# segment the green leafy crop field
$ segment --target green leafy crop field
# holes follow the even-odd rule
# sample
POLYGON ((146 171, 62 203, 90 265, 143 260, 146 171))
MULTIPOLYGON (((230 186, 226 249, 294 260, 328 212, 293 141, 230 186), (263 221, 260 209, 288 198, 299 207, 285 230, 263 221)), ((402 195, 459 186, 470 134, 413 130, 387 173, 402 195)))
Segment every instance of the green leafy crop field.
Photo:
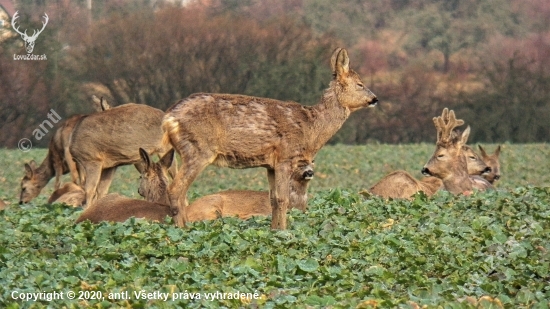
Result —
MULTIPOLYGON (((418 193, 412 201, 388 200, 360 195, 358 191, 368 188, 387 173, 401 168, 420 178, 419 171, 434 149, 433 144, 405 145, 325 146, 316 157, 316 175, 311 184, 308 212, 289 211, 289 230, 270 231, 270 218, 255 218, 245 221, 229 218, 191 224, 185 229, 175 228, 171 222, 151 223, 133 218, 124 223, 73 224, 82 210, 61 205, 45 204, 53 184, 47 185, 41 196, 28 205, 17 205, 18 184, 23 174, 23 163, 31 159, 39 161, 45 156, 45 150, 35 150, 25 153, 18 150, 0 150, 0 198, 10 204, 0 215, 0 307, 5 308, 109 308, 114 307, 137 308, 314 308, 550 308, 550 146, 546 144, 516 145, 504 144, 501 155, 502 177, 496 191, 475 193, 470 196, 453 196, 443 191, 430 198, 418 193)), ((266 190, 265 171, 261 169, 235 170, 210 167, 204 171, 191 189, 190 198, 231 188, 266 190)), ((137 197, 138 174, 133 167, 123 167, 118 171, 110 191, 137 197)), ((484 145, 491 152, 497 145, 484 145)))

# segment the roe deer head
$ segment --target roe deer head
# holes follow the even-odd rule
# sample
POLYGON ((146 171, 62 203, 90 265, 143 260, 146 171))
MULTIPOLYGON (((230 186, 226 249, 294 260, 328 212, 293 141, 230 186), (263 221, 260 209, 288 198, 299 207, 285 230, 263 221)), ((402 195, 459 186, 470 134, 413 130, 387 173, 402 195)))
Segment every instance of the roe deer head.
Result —
POLYGON ((172 145, 181 156, 182 166, 169 188, 169 197, 176 224, 182 227, 188 219, 186 213, 188 188, 205 167, 211 164, 223 167, 240 168, 266 167, 271 194, 272 212, 272 220, 271 227, 275 229, 286 229, 286 212, 289 205, 292 167, 296 162, 313 158, 317 152, 339 129, 352 112, 364 107, 376 105, 378 99, 364 84, 358 74, 350 68, 348 54, 345 49, 337 48, 330 59, 333 78, 328 88, 324 92, 320 103, 314 106, 304 106, 294 102, 286 102, 272 99, 230 94, 214 94, 198 93, 181 100, 168 109, 162 123, 165 144, 172 145))
POLYGON ((454 111, 444 108, 442 115, 433 119, 437 132, 437 136, 436 149, 430 160, 426 164, 422 170, 424 175, 437 177, 442 180, 445 189, 454 194, 465 193, 470 192, 474 187, 474 182, 468 174, 467 159, 462 148, 466 144, 470 131, 469 125, 461 135, 453 134, 454 128, 463 125, 464 121, 460 119, 456 119, 454 111))
POLYGON ((500 144, 496 149, 493 154, 489 155, 487 154, 481 145, 478 145, 479 149, 480 149, 482 158, 485 163, 489 166, 491 170, 487 173, 483 174, 482 177, 486 179, 489 183, 494 184, 495 181, 499 180, 501 176, 500 171, 500 164, 499 157, 501 150, 500 144))
POLYGON ((82 184, 86 194, 86 205, 91 205, 93 201, 105 195, 108 190, 117 167, 123 165, 140 163, 140 157, 136 149, 143 148, 150 154, 156 153, 162 156, 173 147, 162 144, 162 135, 161 124, 164 114, 161 110, 142 104, 127 103, 96 114, 92 114, 85 118, 75 127, 71 140, 70 151, 77 165, 82 184), (84 174, 86 179, 82 178, 84 174))

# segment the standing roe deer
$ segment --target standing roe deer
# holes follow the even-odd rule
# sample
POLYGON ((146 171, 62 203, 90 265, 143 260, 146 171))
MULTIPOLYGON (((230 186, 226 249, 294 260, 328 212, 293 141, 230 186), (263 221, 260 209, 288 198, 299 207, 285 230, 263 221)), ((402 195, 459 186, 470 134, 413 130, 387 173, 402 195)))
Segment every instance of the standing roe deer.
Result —
POLYGON ((482 175, 482 177, 486 179, 489 183, 494 184, 495 181, 499 180, 501 176, 500 171, 500 164, 499 157, 501 150, 500 144, 496 149, 493 154, 489 155, 484 150, 481 145, 478 145, 482 158, 487 165, 491 168, 490 172, 482 175))
POLYGON ((272 209, 272 228, 286 229, 286 212, 289 205, 290 191, 289 187, 292 165, 302 159, 313 158, 317 152, 339 129, 352 112, 367 106, 374 106, 379 99, 364 85, 359 75, 350 68, 348 55, 345 49, 337 48, 330 59, 333 78, 328 88, 324 92, 320 103, 314 106, 304 106, 297 103, 242 95, 197 93, 181 100, 168 109, 162 124, 165 144, 171 144, 181 156, 182 166, 169 188, 169 197, 176 224, 183 227, 188 219, 186 213, 188 188, 205 167, 212 164, 222 167, 239 168, 266 167, 270 189, 272 209))
POLYGON ((466 143, 469 136, 470 130, 469 125, 461 135, 453 134, 453 129, 464 124, 464 120, 456 119, 454 111, 445 108, 441 116, 433 118, 437 133, 436 149, 430 160, 426 164, 422 170, 424 175, 437 177, 442 180, 445 189, 454 194, 462 193, 467 194, 471 192, 474 187, 478 188, 485 186, 489 188, 493 187, 487 182, 481 182, 476 179, 472 179, 468 174, 466 158, 463 154, 463 147, 466 143))
POLYGON ((127 103, 100 113, 90 115, 82 120, 75 128, 71 140, 70 151, 77 164, 78 171, 81 176, 81 182, 86 193, 86 205, 91 205, 93 201, 104 196, 108 190, 117 167, 122 165, 133 164, 140 162, 140 157, 136 150, 141 147, 151 154, 165 155, 172 146, 162 144, 162 135, 161 124, 164 114, 161 110, 142 104, 127 103), (86 179, 82 178, 84 174, 86 179))
MULTIPOLYGON (((387 175, 369 189, 369 193, 387 198, 411 198, 416 192, 423 191, 427 196, 431 196, 436 193, 439 189, 443 188, 443 183, 441 179, 431 176, 418 180, 408 173, 406 171, 398 170, 387 175)), ((490 168, 484 162, 479 155, 477 155, 471 147, 464 145, 462 149, 463 156, 466 158, 468 173, 470 175, 483 175, 486 173, 490 172, 490 168)))
MULTIPOLYGON (((85 175, 79 175, 76 166, 69 149, 72 133, 75 127, 86 115, 78 114, 80 115, 74 115, 62 123, 62 125, 57 129, 49 143, 47 156, 37 168, 34 159, 24 166, 26 173, 21 182, 20 204, 27 203, 39 195, 41 191, 55 175, 55 180, 54 189, 57 190, 60 186, 60 177, 69 172, 73 183, 79 184, 80 177, 85 175)), ((94 109, 99 112, 110 109, 110 105, 102 100, 98 103, 94 100, 98 98, 93 95, 94 105, 94 109)))

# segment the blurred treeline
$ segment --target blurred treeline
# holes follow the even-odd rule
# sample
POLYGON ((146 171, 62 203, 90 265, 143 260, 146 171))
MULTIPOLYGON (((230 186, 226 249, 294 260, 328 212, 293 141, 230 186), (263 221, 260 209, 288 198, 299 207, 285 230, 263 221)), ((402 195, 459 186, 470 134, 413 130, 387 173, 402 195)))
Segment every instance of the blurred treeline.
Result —
MULTIPOLYGON (((295 101, 310 105, 316 103, 330 80, 329 58, 333 49, 339 45, 348 49, 352 66, 381 101, 378 107, 357 111, 330 142, 352 143, 380 142, 391 143, 434 142, 436 133, 431 120, 445 107, 453 108, 472 128, 471 142, 504 142, 525 143, 550 141, 550 0, 385 0, 369 1, 347 0, 251 0, 171 1, 129 0, 93 1, 90 12, 86 0, 68 1, 23 0, 16 2, 21 29, 40 29, 44 11, 49 15, 49 23, 36 42, 34 54, 47 54, 48 61, 15 61, 13 54, 25 54, 22 38, 4 27, 0 51, 0 146, 15 147, 20 138, 30 137, 52 108, 64 118, 76 113, 91 113, 91 95, 104 96, 113 106, 135 101, 163 109, 194 92, 214 92, 237 93, 295 101)), ((39 143, 46 146, 51 133, 39 143)))

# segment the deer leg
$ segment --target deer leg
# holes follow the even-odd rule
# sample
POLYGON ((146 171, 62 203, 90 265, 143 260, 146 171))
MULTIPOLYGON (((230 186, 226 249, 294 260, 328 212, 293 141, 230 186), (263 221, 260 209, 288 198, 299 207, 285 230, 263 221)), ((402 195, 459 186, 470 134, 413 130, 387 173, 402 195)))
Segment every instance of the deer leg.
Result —
POLYGON ((275 171, 272 169, 268 168, 267 171, 268 180, 269 186, 269 197, 272 210, 272 228, 274 228, 275 222, 278 222, 276 217, 279 212, 278 211, 278 206, 277 201, 275 197, 276 186, 275 183, 275 171))
POLYGON ((286 229, 287 223, 286 217, 288 206, 289 206, 290 192, 291 166, 292 167, 290 162, 279 163, 275 168, 275 199, 277 206, 273 211, 272 226, 271 224, 272 229, 279 229, 283 230, 286 229))
POLYGON ((110 168, 104 169, 102 170, 100 179, 99 183, 97 187, 97 197, 98 199, 104 196, 108 193, 108 190, 112 182, 112 180, 116 171, 117 167, 112 167, 110 168))
POLYGON ((76 184, 82 185, 82 182, 80 181, 79 174, 76 163, 73 159, 68 147, 67 146, 64 150, 64 154, 65 160, 67 164, 71 178, 72 182, 76 184))
POLYGON ((102 169, 101 164, 93 162, 89 162, 84 166, 86 177, 84 184, 84 188, 86 195, 86 207, 88 207, 97 199, 96 192, 99 181, 100 183, 102 169))
POLYGON ((169 197, 171 210, 174 217, 174 220, 177 226, 183 227, 188 220, 186 210, 189 204, 187 197, 187 193, 188 189, 192 183, 204 168, 213 162, 214 158, 208 159, 201 159, 198 154, 195 152, 189 154, 189 157, 194 159, 189 160, 182 156, 182 166, 177 173, 169 188, 169 197))

